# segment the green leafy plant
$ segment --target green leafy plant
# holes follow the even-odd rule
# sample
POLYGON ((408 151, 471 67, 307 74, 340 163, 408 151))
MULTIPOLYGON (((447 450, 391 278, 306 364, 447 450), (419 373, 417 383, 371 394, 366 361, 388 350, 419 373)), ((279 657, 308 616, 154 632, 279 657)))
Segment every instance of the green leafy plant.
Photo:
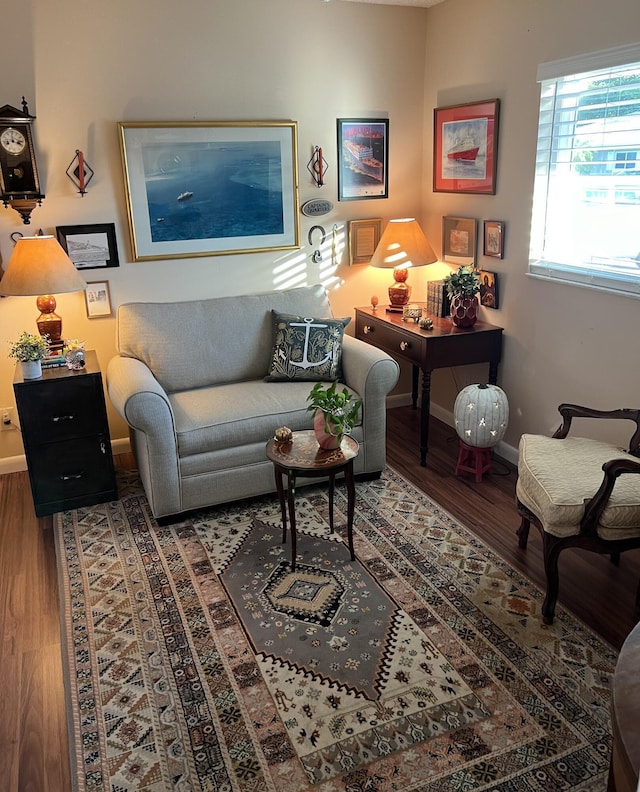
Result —
POLYGON ((336 436, 340 441, 345 434, 350 434, 357 421, 362 403, 360 399, 353 401, 353 396, 346 387, 338 391, 337 382, 333 382, 327 389, 322 383, 316 383, 311 390, 307 398, 310 403, 306 410, 315 413, 318 409, 325 415, 325 433, 336 436))
POLYGON ((447 289, 448 296, 451 298, 455 296, 466 297, 472 297, 480 291, 480 279, 478 271, 471 264, 460 266, 457 271, 454 271, 444 278, 444 283, 447 289))
POLYGON ((33 334, 23 331, 17 340, 11 344, 9 356, 21 362, 32 362, 44 359, 49 351, 49 337, 33 334))

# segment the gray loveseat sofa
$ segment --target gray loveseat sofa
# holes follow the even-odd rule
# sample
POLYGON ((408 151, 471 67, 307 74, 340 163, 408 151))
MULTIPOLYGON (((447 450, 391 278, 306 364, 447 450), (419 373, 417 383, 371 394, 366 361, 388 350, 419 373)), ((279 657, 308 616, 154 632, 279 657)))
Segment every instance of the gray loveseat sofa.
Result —
MULTIPOLYGON (((265 443, 282 424, 296 430, 312 428, 312 414, 305 409, 313 381, 265 381, 273 354, 273 312, 316 318, 333 317, 325 289, 319 285, 274 292, 180 302, 122 304, 117 311, 117 353, 107 367, 107 390, 113 406, 129 425, 133 451, 153 515, 164 519, 186 511, 275 491, 273 466, 265 457, 265 443)), ((376 475, 385 467, 385 397, 395 385, 399 372, 397 363, 385 353, 345 334, 342 349, 343 382, 362 400, 361 422, 352 433, 361 448, 354 465, 355 474, 376 475)))

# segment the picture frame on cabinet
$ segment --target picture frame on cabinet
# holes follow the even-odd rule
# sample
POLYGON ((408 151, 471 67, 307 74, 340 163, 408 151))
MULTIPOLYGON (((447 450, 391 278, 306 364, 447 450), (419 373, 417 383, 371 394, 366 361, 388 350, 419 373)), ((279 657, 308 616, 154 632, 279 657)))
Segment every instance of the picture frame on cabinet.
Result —
POLYGON ((443 219, 443 240, 442 249, 444 261, 458 266, 471 264, 476 265, 476 252, 477 220, 472 218, 466 218, 446 216, 443 219))
POLYGON ((342 118, 337 120, 338 201, 388 198, 388 161, 389 119, 342 118))
POLYGON ((498 221, 488 220, 484 222, 484 243, 483 252, 484 256, 502 259, 504 256, 504 222, 498 221))
POLYGON ((476 194, 496 194, 496 186, 500 99, 491 99, 483 101, 438 108, 434 110, 433 191, 476 194))
POLYGON ((87 316, 90 319, 112 316, 112 312, 110 291, 108 281, 93 281, 87 283, 85 290, 85 301, 87 316))
POLYGON ((349 221, 349 249, 350 265, 365 264, 369 263, 380 240, 382 231, 382 218, 374 218, 376 219, 356 220, 349 221))
POLYGON ((265 252, 300 248, 297 137, 297 123, 293 121, 223 121, 219 122, 119 122, 118 126, 133 259, 137 261, 265 252))
POLYGON ((61 226, 56 226, 56 235, 59 242, 77 269, 82 270, 86 269, 118 267, 119 261, 114 222, 102 224, 92 224, 61 226))

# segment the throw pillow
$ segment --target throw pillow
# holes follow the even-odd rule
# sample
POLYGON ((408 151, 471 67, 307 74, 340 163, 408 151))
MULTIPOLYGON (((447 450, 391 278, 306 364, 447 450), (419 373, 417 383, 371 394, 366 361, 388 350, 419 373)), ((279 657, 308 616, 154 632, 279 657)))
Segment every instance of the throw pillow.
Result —
POLYGON ((270 366, 266 381, 334 381, 342 378, 342 345, 344 329, 350 321, 350 317, 340 319, 326 318, 310 318, 272 311, 273 321, 273 347, 270 366))

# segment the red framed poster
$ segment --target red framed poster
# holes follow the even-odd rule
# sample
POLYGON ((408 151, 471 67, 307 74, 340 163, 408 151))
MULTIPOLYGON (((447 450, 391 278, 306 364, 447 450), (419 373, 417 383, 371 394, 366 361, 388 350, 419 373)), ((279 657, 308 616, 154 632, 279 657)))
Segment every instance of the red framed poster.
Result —
POLYGON ((434 141, 433 192, 445 192, 487 194, 496 194, 496 184, 498 131, 500 99, 482 101, 434 109, 434 141))

